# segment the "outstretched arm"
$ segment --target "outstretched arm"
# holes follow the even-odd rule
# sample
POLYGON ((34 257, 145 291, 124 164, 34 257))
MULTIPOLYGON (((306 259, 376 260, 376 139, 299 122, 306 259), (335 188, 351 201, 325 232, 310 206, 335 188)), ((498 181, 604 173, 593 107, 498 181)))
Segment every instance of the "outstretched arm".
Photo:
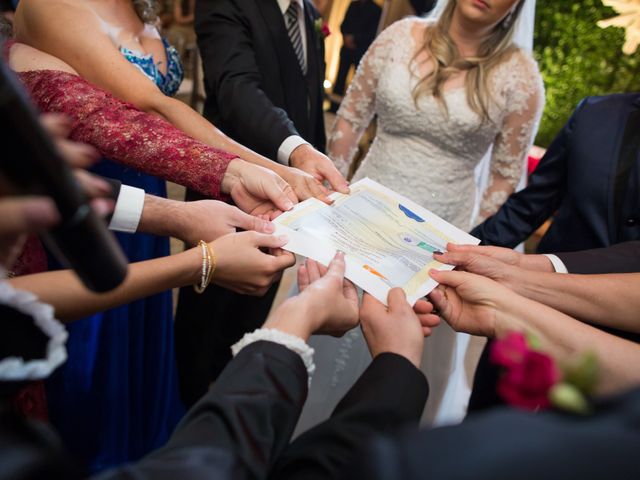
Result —
POLYGON ((523 297, 494 281, 471 273, 456 271, 444 272, 432 270, 430 275, 442 285, 428 296, 446 321, 457 331, 490 337, 502 336, 511 331, 531 332, 539 341, 541 348, 549 353, 559 362, 569 362, 582 352, 591 351, 597 355, 600 372, 596 393, 607 394, 621 391, 640 384, 640 370, 628 367, 640 362, 640 347, 634 343, 606 333, 542 304, 523 297))
MULTIPOLYGON (((99 294, 88 290, 72 271, 64 270, 21 276, 10 280, 14 287, 32 292, 44 302, 54 306, 58 318, 65 321, 71 321, 164 291, 200 282, 203 262, 201 248, 197 247, 175 255, 131 264, 128 275, 122 284, 110 292, 99 294)), ((216 267, 211 282, 240 293, 262 296, 284 269, 295 263, 295 258, 289 253, 277 256, 265 253, 261 249, 277 249, 286 244, 287 239, 250 231, 226 235, 210 243, 210 247, 216 258, 216 267)))
MULTIPOLYGON (((241 159, 272 170, 287 180, 302 198, 314 196, 322 197, 323 193, 313 180, 297 171, 275 163, 232 140, 184 103, 165 95, 134 66, 123 57, 107 35, 98 18, 88 5, 78 2, 72 4, 59 0, 26 0, 20 4, 16 29, 16 39, 49 54, 64 62, 84 79, 114 95, 118 99, 134 105, 138 109, 164 119, 183 133, 177 134, 175 129, 169 136, 164 132, 159 138, 166 138, 166 147, 162 153, 171 155, 160 158, 158 162, 147 162, 150 152, 144 152, 145 167, 154 170, 151 174, 166 177, 168 164, 176 162, 171 175, 179 174, 175 181, 210 196, 211 173, 218 167, 218 162, 210 162, 218 156, 241 159), (57 22, 51 22, 52 15, 56 17, 57 22), (206 152, 206 145, 214 149, 206 152)), ((118 118, 128 116, 128 120, 142 120, 132 116, 130 105, 120 105, 118 110, 100 116, 100 111, 88 111, 86 106, 74 105, 86 113, 96 116, 84 126, 90 130, 92 126, 103 127, 118 118)), ((139 140, 148 141, 138 121, 129 132, 139 140)), ((73 98, 63 93, 55 100, 73 102, 73 98)), ((143 117, 149 128, 155 128, 161 124, 143 117)), ((94 129, 83 134, 96 136, 102 132, 94 129)), ((151 146, 160 146, 150 134, 151 146)), ((128 141, 124 149, 134 147, 134 141, 128 141)), ((124 153, 119 151, 119 156, 108 157, 116 160, 124 153)), ((66 114, 73 114, 71 108, 67 106, 66 114)), ((119 131, 126 138, 127 132, 119 131)), ((93 106, 101 105, 98 101, 93 106)))
POLYGON ((553 141, 534 172, 529 177, 527 187, 521 191, 512 194, 500 208, 500 209, 471 231, 472 235, 481 239, 484 244, 513 248, 527 238, 550 217, 560 204, 566 190, 567 174, 567 165, 575 124, 585 103, 582 101, 567 123, 553 141))
POLYGON ((536 262, 529 262, 528 259, 539 259, 550 268, 551 264, 546 257, 539 255, 523 255, 504 248, 481 246, 461 246, 449 245, 449 251, 441 255, 436 255, 439 261, 456 266, 469 272, 490 278, 510 288, 519 294, 530 299, 544 304, 569 315, 592 324, 611 327, 630 332, 640 332, 640 318, 635 313, 640 310, 640 299, 636 293, 640 287, 640 273, 597 275, 581 275, 553 273, 530 267, 536 262))
POLYGON ((526 156, 533 142, 534 137, 544 104, 544 94, 538 70, 533 61, 525 57, 518 51, 506 67, 517 69, 519 78, 515 85, 511 86, 511 91, 507 98, 506 113, 499 133, 494 142, 491 160, 491 169, 489 183, 481 201, 479 218, 479 222, 496 213, 514 191, 521 177, 525 164, 526 156))
POLYGON ((350 85, 346 95, 342 102, 335 121, 328 138, 328 154, 342 174, 346 176, 352 161, 357 151, 359 141, 364 131, 370 123, 375 113, 375 100, 379 76, 384 68, 395 36, 401 28, 401 23, 396 23, 382 32, 369 48, 359 64, 354 78, 350 85))

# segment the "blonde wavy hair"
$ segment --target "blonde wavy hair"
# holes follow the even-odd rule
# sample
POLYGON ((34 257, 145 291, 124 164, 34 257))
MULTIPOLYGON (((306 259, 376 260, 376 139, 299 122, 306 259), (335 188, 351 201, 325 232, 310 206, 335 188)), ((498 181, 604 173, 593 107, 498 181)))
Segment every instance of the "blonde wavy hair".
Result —
POLYGON ((515 25, 525 0, 520 0, 512 12, 503 19, 480 45, 476 57, 463 57, 448 33, 456 4, 456 0, 449 0, 438 20, 431 26, 425 29, 423 44, 413 57, 413 62, 423 52, 429 53, 433 68, 431 72, 419 80, 413 91, 413 98, 416 103, 421 96, 431 94, 440 102, 444 109, 448 111, 443 95, 443 88, 446 81, 456 74, 466 71, 465 83, 466 97, 470 107, 481 118, 482 122, 491 122, 489 111, 489 103, 492 99, 488 81, 491 70, 501 63, 518 49, 512 41, 515 25))

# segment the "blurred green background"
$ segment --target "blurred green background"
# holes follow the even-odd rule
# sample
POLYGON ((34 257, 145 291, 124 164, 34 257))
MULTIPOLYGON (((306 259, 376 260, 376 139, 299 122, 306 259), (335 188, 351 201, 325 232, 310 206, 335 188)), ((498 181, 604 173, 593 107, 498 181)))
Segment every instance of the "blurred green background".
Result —
POLYGON ((640 91, 640 48, 632 55, 623 55, 624 29, 612 27, 601 29, 595 22, 617 15, 613 9, 603 6, 600 0, 537 0, 534 45, 534 54, 543 76, 546 92, 546 105, 536 140, 537 145, 546 148, 565 123, 580 100, 586 96, 625 92, 640 91))

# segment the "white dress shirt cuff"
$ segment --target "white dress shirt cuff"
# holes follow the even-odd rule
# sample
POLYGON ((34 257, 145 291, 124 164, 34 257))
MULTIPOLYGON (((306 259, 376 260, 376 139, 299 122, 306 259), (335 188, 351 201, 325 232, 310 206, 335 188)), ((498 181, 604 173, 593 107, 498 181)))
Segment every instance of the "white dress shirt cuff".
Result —
POLYGON ((560 259, 560 258, 555 255, 551 254, 544 254, 551 262, 553 266, 556 273, 569 273, 568 270, 564 264, 560 259))
POLYGON ((278 150, 277 156, 278 162, 284 165, 289 165, 289 160, 292 153, 295 149, 301 145, 310 144, 301 137, 297 135, 293 135, 288 137, 283 141, 278 150))
POLYGON ((109 229, 122 232, 131 233, 135 233, 137 229, 142 213, 144 205, 145 191, 139 188, 123 185, 122 184, 115 207, 114 212, 109 225, 109 229))

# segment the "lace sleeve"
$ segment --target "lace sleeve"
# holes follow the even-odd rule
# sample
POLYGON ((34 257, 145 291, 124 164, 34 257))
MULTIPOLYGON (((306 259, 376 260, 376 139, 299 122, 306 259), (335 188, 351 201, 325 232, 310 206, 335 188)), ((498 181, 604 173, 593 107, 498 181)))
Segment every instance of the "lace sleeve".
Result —
POLYGON ((391 25, 379 35, 369 48, 358 65, 355 75, 344 98, 338 111, 336 120, 328 137, 328 154, 345 178, 358 147, 358 143, 363 132, 369 125, 375 113, 375 98, 379 75, 384 68, 389 56, 393 42, 406 20, 391 25))
POLYGON ((503 118, 500 131, 494 140, 489 182, 481 202, 478 223, 493 215, 514 191, 522 175, 526 156, 533 142, 544 103, 544 90, 541 77, 535 61, 525 53, 518 52, 496 74, 505 88, 506 111, 503 118))
POLYGON ((76 75, 58 71, 41 71, 20 72, 20 77, 35 104, 42 112, 61 113, 72 119, 71 139, 93 145, 105 157, 138 170, 185 186, 211 198, 224 200, 226 196, 219 191, 222 179, 230 161, 237 156, 196 141, 159 117, 139 111, 132 105, 119 100, 103 90, 92 85, 76 75))

